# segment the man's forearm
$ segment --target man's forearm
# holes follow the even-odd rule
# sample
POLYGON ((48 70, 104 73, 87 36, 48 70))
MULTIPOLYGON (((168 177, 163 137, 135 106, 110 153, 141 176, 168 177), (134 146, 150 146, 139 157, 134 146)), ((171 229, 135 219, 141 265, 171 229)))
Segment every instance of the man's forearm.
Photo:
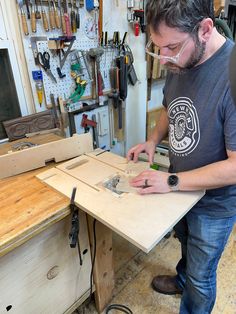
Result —
POLYGON ((178 173, 179 181, 179 189, 183 191, 191 191, 198 190, 219 188, 220 187, 229 185, 236 184, 236 160, 227 159, 227 160, 217 162, 194 170, 183 172, 178 173))

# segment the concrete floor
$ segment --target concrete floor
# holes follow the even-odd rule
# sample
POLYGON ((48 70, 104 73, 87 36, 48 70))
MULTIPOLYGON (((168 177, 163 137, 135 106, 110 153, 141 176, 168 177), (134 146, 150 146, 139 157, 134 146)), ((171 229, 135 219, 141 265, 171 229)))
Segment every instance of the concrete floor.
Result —
MULTIPOLYGON (((180 243, 171 235, 169 239, 164 239, 147 255, 120 237, 114 234, 113 244, 115 275, 115 288, 113 294, 113 298, 110 304, 115 303, 123 304, 127 306, 132 310, 134 314, 177 314, 179 310, 180 296, 168 296, 157 293, 150 288, 150 283, 154 275, 163 274, 175 274, 175 266, 179 259, 180 255, 180 243)), ((217 300, 212 314, 236 314, 236 230, 235 230, 221 259, 218 270, 218 279, 217 300)), ((94 302, 85 303, 73 313, 82 314, 97 314, 95 307, 94 302)), ((122 312, 113 310, 108 313, 120 313, 122 312)))

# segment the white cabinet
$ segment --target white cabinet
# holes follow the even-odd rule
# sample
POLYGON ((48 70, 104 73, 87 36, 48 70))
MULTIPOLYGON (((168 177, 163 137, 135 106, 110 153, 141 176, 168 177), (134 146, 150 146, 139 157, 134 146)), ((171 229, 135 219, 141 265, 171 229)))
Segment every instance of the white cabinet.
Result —
POLYGON ((68 235, 70 231, 71 221, 71 216, 67 217, 45 230, 14 250, 0 258, 0 313, 8 312, 18 314, 47 313, 54 314, 61 314, 65 312, 69 313, 74 304, 78 305, 82 296, 89 295, 90 287, 91 258, 87 229, 86 215, 80 211, 80 229, 79 238, 83 264, 80 266, 79 256, 77 248, 70 248, 68 235))

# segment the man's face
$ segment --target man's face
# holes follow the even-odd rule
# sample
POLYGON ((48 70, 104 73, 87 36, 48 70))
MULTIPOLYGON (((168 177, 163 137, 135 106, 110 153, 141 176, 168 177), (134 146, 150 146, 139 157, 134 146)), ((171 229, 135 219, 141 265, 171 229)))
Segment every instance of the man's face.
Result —
POLYGON ((183 33, 176 29, 167 27, 165 24, 161 24, 159 28, 159 32, 157 33, 151 31, 151 37, 154 44, 160 48, 160 55, 165 56, 163 59, 160 59, 160 63, 166 66, 171 72, 178 73, 182 73, 200 63, 204 55, 206 47, 205 48, 206 44, 199 41, 197 36, 187 33, 183 33), (166 57, 177 57, 177 62, 173 63, 172 61, 164 58, 166 57))

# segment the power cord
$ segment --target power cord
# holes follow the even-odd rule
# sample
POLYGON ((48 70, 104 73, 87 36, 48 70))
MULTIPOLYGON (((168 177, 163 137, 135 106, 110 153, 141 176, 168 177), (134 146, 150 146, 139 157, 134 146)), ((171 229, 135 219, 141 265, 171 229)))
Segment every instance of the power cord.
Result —
POLYGON ((111 310, 115 309, 127 314, 133 314, 133 313, 127 306, 119 304, 113 304, 109 305, 106 309, 106 310, 105 314, 108 314, 111 310))
POLYGON ((90 302, 92 299, 92 295, 93 279, 93 273, 95 261, 96 253, 96 221, 98 220, 94 219, 93 224, 93 242, 94 246, 93 255, 91 271, 90 276, 90 302))

